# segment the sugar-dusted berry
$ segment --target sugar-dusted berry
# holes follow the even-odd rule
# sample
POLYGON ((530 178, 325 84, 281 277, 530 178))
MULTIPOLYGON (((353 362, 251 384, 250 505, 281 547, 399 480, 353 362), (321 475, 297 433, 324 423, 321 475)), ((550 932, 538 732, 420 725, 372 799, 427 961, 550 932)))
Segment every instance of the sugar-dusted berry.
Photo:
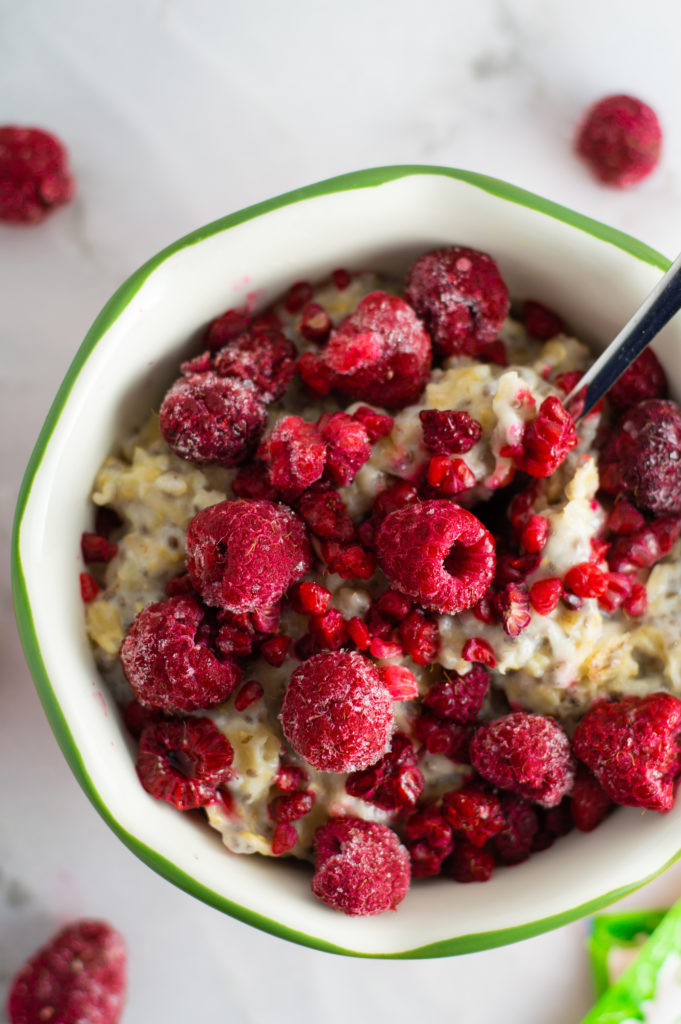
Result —
POLYGON ((75 191, 75 183, 70 173, 66 148, 60 140, 53 135, 41 129, 16 126, 1 126, 0 131, 0 220, 17 223, 35 223, 42 220, 49 212, 72 199, 75 191))
POLYGON ((337 412, 332 414, 326 414, 321 417, 319 427, 323 439, 326 444, 326 470, 333 481, 340 486, 345 486, 352 482, 359 470, 370 457, 371 449, 368 433, 361 422, 344 412, 337 412))
POLYGON ((455 832, 464 836, 466 840, 476 847, 482 847, 491 838, 504 828, 505 822, 499 799, 494 794, 485 792, 471 783, 458 789, 445 793, 442 800, 442 809, 445 819, 455 832))
POLYGON ((419 413, 422 426, 424 446, 435 454, 463 454, 469 451, 482 437, 482 425, 465 411, 426 409, 419 413))
POLYGON ((615 187, 624 188, 636 184, 649 175, 658 163, 661 151, 662 133, 659 121, 651 107, 635 97, 619 94, 605 97, 593 105, 587 112, 579 129, 576 141, 577 152, 588 164, 595 176, 604 183, 615 187))
MULTIPOLYGON (((638 508, 658 515, 681 512, 681 411, 677 404, 668 400, 655 399, 643 402, 629 409, 625 414, 613 439, 623 492, 638 508)), ((606 462, 613 452, 609 445, 603 454, 606 462)))

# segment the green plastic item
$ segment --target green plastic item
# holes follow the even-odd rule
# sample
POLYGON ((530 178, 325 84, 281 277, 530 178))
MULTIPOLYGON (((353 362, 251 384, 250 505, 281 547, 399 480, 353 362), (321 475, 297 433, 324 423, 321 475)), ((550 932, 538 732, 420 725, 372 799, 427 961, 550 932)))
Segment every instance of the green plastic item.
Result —
POLYGON ((592 919, 590 932, 587 942, 596 993, 599 998, 617 980, 612 973, 610 962, 612 951, 616 949, 639 949, 661 922, 667 912, 666 910, 654 909, 599 915, 592 919))

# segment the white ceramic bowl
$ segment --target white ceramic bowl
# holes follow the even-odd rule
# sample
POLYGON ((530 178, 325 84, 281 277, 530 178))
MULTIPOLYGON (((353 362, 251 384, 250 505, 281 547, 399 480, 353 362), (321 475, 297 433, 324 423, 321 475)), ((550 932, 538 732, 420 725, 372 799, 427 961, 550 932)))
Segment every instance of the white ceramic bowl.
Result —
MULTIPOLYGON (((78 581, 79 536, 90 524, 89 490, 98 467, 117 439, 156 406, 197 329, 226 308, 254 298, 263 305, 294 280, 321 278, 339 265, 403 273, 412 257, 442 244, 464 244, 493 254, 514 297, 535 297, 564 313, 576 335, 599 347, 616 333, 670 263, 638 241, 505 183, 466 172, 430 167, 393 167, 348 175, 288 194, 213 223, 170 246, 138 270, 110 300, 87 335, 57 395, 27 469, 16 513, 13 570, 17 616, 25 650, 43 705, 70 766, 89 798, 119 837, 151 867, 196 897, 257 927, 307 945, 350 955, 421 957, 451 955, 511 942, 568 922, 614 900, 658 874, 681 853, 681 803, 667 816, 621 809, 592 834, 571 833, 549 850, 516 867, 499 870, 487 885, 457 885, 445 879, 415 883, 398 911, 367 919, 351 919, 330 910, 311 896, 308 872, 289 862, 229 854, 211 829, 145 794, 136 777, 133 749, 116 708, 97 673, 85 631, 78 581)), ((656 347, 678 393, 681 389, 681 362, 672 354, 681 343, 679 321, 666 328, 656 347)))

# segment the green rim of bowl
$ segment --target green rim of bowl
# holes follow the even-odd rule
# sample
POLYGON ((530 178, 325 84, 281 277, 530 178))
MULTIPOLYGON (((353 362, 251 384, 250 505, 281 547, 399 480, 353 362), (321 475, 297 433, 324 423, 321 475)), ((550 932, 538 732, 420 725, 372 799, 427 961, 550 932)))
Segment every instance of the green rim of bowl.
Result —
POLYGON ((307 199, 356 189, 376 187, 408 176, 433 175, 458 180, 495 196, 552 217, 627 252, 638 259, 665 272, 671 264, 667 258, 635 238, 507 182, 464 170, 424 165, 401 165, 375 168, 338 176, 285 194, 221 218, 179 239, 150 259, 121 285, 96 318, 75 356, 54 399, 31 456, 19 492, 13 527, 11 576, 17 622, 25 655, 46 715, 69 766, 90 801, 117 836, 146 864, 183 890, 215 908, 264 931, 299 944, 337 954, 378 959, 435 958, 469 953, 515 942, 555 928, 601 909, 652 880, 681 856, 681 850, 653 874, 559 914, 506 929, 455 937, 412 949, 381 954, 346 949, 256 913, 229 900, 200 883, 124 829, 106 806, 88 773, 53 690, 43 662, 22 567, 19 544, 22 523, 31 488, 53 432, 77 376, 97 343, 127 306, 151 273, 173 254, 204 239, 269 212, 307 199))

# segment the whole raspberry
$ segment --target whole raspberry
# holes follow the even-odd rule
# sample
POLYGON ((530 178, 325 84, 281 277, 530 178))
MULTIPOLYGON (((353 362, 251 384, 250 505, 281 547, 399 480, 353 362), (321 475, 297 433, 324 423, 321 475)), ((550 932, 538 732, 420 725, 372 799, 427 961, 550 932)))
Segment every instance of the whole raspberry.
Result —
POLYGON ((136 767, 138 776, 145 790, 158 799, 164 800, 181 810, 195 809, 214 800, 217 787, 228 781, 232 774, 233 748, 224 734, 208 718, 191 717, 184 719, 159 722, 146 727, 141 734, 136 767))
POLYGON ((186 536, 187 571, 205 603, 238 613, 273 606, 290 586, 304 576, 311 566, 311 555, 304 525, 292 510, 268 501, 239 500, 218 503, 199 512, 189 523, 186 536))
POLYGON ((297 416, 286 416, 279 420, 271 432, 262 442, 257 452, 258 456, 268 468, 269 481, 281 494, 290 498, 294 498, 320 478, 324 470, 326 453, 326 446, 316 426, 297 416))
POLYGON ((593 705, 577 726, 573 739, 573 752, 593 773, 607 795, 616 803, 663 812, 671 809, 674 801, 674 782, 679 770, 679 751, 678 740, 681 729, 681 700, 667 693, 659 692, 646 697, 628 696, 616 702, 601 701, 593 705))
POLYGON ((121 1016, 127 988, 126 965, 127 957, 124 941, 119 932, 106 922, 86 919, 72 922, 61 930, 29 959, 12 980, 7 1001, 7 1011, 10 1024, 42 1024, 48 1022, 63 1024, 82 1022, 89 1024, 117 1024, 121 1016))
POLYGON ((71 199, 74 195, 75 185, 68 168, 68 156, 65 147, 55 136, 40 129, 3 125, 0 129, 0 220, 18 223, 34 223, 41 220, 53 209, 71 199))
POLYGON ((374 664, 361 654, 335 651, 316 655, 308 659, 293 673, 285 691, 281 708, 281 719, 285 736, 298 754, 319 771, 348 772, 364 769, 378 761, 386 751, 393 725, 392 700, 379 671, 374 664))
POLYGON ((446 793, 443 798, 442 808, 445 819, 455 832, 461 833, 467 841, 476 847, 482 847, 493 836, 504 828, 505 822, 499 799, 492 794, 483 792, 474 785, 466 785, 459 789, 446 793))
POLYGON ((522 452, 513 458, 517 468, 536 478, 548 477, 559 467, 568 454, 576 445, 578 440, 573 419, 557 397, 550 396, 542 402, 537 417, 526 425, 522 441, 522 452))
POLYGON ((252 383, 230 378, 221 378, 210 371, 179 378, 166 394, 160 409, 160 426, 163 437, 176 454, 192 462, 215 462, 228 467, 235 466, 254 451, 266 422, 266 408, 252 383))
POLYGON ((478 729, 473 738, 470 749, 471 763, 484 778, 503 789, 508 790, 545 807, 555 806, 570 792, 574 779, 574 765, 567 736, 555 720, 542 715, 517 711, 494 720, 478 729))
POLYGON ((492 838, 491 844, 497 858, 503 864, 510 865, 519 863, 527 859, 530 855, 539 826, 538 816, 534 808, 525 800, 511 793, 501 793, 499 797, 501 808, 505 821, 505 827, 492 838))
POLYGON ((482 425, 465 411, 446 410, 442 411, 429 409, 423 410, 418 414, 422 425, 424 444, 427 449, 435 454, 463 454, 469 451, 479 441, 482 434, 482 425))
POLYGON ((601 823, 614 807, 613 802, 596 779, 583 764, 578 764, 575 777, 575 781, 570 800, 572 818, 577 829, 584 832, 592 831, 601 823))
POLYGON ((638 99, 625 95, 611 95, 600 100, 588 110, 577 134, 576 147, 578 154, 584 158, 597 178, 606 184, 622 188, 634 185, 649 175, 658 163, 661 149, 662 131, 656 114, 649 106, 638 99))
POLYGON ((263 401, 270 402, 282 396, 295 373, 297 352, 293 344, 282 332, 275 329, 263 330, 254 330, 250 329, 231 340, 213 356, 213 371, 222 377, 230 377, 253 382, 263 401))
POLYGON ((416 504, 409 504, 389 514, 380 525, 376 537, 376 549, 380 566, 392 584, 427 608, 453 614, 473 605, 483 596, 492 581, 495 565, 495 546, 493 537, 473 514, 446 500, 431 500, 416 504))
MULTIPOLYGON (((639 508, 656 514, 681 512, 681 409, 674 402, 667 400, 649 400, 635 406, 627 411, 613 439, 623 493, 639 508)), ((603 457, 607 460, 609 456, 604 448, 603 457)), ((609 444, 607 451, 613 451, 609 444)))
POLYGON ((137 699, 145 706, 168 712, 202 710, 225 701, 241 680, 241 671, 231 659, 219 660, 209 645, 205 632, 205 612, 192 597, 176 597, 147 606, 134 620, 121 646, 120 655, 122 667, 137 699))
POLYGON ((438 716, 449 719, 462 725, 475 719, 481 709, 489 687, 490 675, 484 666, 476 664, 463 676, 453 671, 445 674, 444 682, 432 684, 423 700, 424 705, 429 708, 438 716))
POLYGON ((668 385, 666 375, 664 370, 652 349, 648 346, 610 388, 607 394, 608 399, 618 411, 624 411, 643 401, 654 399, 665 399, 668 393, 668 385))
POLYGON ((436 352, 444 356, 461 353, 475 356, 482 345, 494 341, 503 323, 509 308, 508 290, 495 263, 487 254, 463 247, 453 247, 433 251, 419 257, 409 270, 405 284, 405 297, 423 320, 432 340, 436 352))
POLYGON ((388 811, 403 811, 414 806, 421 795, 424 787, 424 778, 418 766, 413 746, 406 734, 398 732, 392 738, 390 750, 375 764, 363 770, 349 774, 346 783, 346 791, 351 795, 362 799, 388 811))
POLYGON ((447 873, 456 881, 460 883, 481 882, 488 881, 493 872, 495 864, 494 855, 487 850, 479 848, 466 841, 458 841, 446 866, 447 873))
POLYGON ((326 469, 333 481, 340 486, 345 486, 351 483, 358 471, 371 456, 371 447, 368 434, 364 426, 354 418, 343 412, 338 412, 333 414, 322 416, 319 423, 322 436, 326 444, 326 469))
POLYGON ((350 916, 364 916, 377 914, 397 907, 407 893, 411 877, 409 856, 394 832, 385 825, 364 821, 357 818, 332 818, 317 830, 315 837, 316 863, 312 886, 313 893, 327 905, 350 916))
POLYGON ((431 359, 431 342, 413 311, 402 299, 383 292, 373 292, 360 301, 355 311, 333 331, 324 350, 317 355, 306 353, 299 363, 299 369, 303 378, 313 390, 323 390, 325 377, 326 386, 353 400, 362 400, 387 408, 400 408, 416 400, 421 393, 429 375, 431 359))

